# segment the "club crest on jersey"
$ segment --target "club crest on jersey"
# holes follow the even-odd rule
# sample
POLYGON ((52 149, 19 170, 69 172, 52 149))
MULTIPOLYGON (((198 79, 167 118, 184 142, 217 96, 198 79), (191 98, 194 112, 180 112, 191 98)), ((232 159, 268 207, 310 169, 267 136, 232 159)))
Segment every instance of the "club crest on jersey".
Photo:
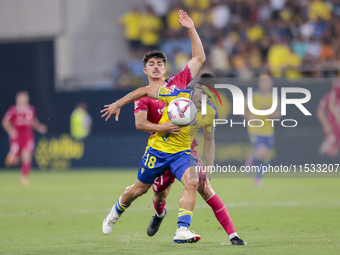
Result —
POLYGON ((160 115, 162 115, 164 111, 165 107, 161 108, 163 109, 159 109, 157 110, 160 115))
POLYGON ((161 87, 159 90, 159 94, 162 95, 169 95, 173 92, 174 88, 168 87, 169 88, 161 87))

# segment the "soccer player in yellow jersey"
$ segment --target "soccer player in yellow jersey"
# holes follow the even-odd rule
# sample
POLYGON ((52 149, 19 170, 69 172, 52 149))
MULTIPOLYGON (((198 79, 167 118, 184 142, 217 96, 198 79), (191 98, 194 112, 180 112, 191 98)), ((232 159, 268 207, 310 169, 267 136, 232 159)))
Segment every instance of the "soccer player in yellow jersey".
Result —
MULTIPOLYGON (((128 206, 138 197, 146 193, 151 186, 155 178, 163 174, 166 169, 170 169, 176 178, 182 182, 184 186, 184 191, 181 197, 179 205, 180 207, 178 221, 178 228, 174 237, 174 242, 196 242, 200 240, 200 236, 191 232, 188 228, 191 222, 192 212, 196 202, 196 193, 199 179, 190 177, 190 127, 186 127, 180 130, 168 121, 167 114, 161 118, 160 123, 167 124, 170 130, 173 125, 173 130, 178 131, 178 135, 174 134, 167 135, 166 132, 159 131, 149 139, 149 145, 141 161, 136 182, 132 187, 128 187, 119 199, 103 222, 103 230, 104 234, 109 234, 112 230, 116 222, 128 206)), ((149 83, 149 87, 140 88, 132 92, 123 98, 110 105, 106 105, 102 117, 110 118, 112 115, 116 115, 117 121, 121 106, 133 101, 146 96, 166 102, 168 104, 173 97, 180 96, 189 98, 192 93, 188 90, 180 90, 170 87, 171 88, 162 87, 167 84, 164 78, 166 70, 165 64, 166 60, 162 55, 158 53, 143 64, 145 65, 144 72, 148 77, 149 83)), ((181 25, 187 29, 192 43, 192 58, 187 65, 191 72, 192 78, 196 75, 205 60, 205 56, 203 46, 195 29, 193 22, 185 12, 179 10, 179 21, 181 25)), ((163 113, 167 112, 166 108, 163 113)))
MULTIPOLYGON (((280 111, 279 106, 274 113, 269 116, 265 116, 255 115, 248 110, 248 107, 245 107, 245 113, 244 118, 248 121, 252 119, 257 119, 262 121, 253 121, 251 126, 262 126, 260 127, 255 127, 247 126, 249 137, 252 144, 253 149, 253 153, 247 160, 247 165, 256 165, 260 167, 259 171, 256 174, 254 181, 254 185, 258 186, 261 185, 262 170, 261 166, 266 165, 269 163, 272 157, 272 153, 274 148, 274 143, 275 139, 274 134, 274 128, 271 121, 266 121, 266 119, 276 119, 280 118, 280 111)), ((272 93, 273 81, 271 77, 267 74, 261 74, 259 78, 258 85, 258 90, 253 93, 253 105, 255 109, 260 110, 266 110, 271 108, 272 104, 272 93)))
MULTIPOLYGON (((190 167, 194 167, 191 172, 194 172, 198 162, 191 160, 190 149, 192 140, 195 134, 191 134, 191 127, 187 126, 182 128, 177 134, 173 134, 159 131, 154 134, 149 138, 147 147, 144 155, 141 161, 137 178, 139 182, 134 185, 146 186, 150 188, 156 178, 164 174, 168 168, 171 172, 185 186, 179 203, 180 211, 177 224, 178 228, 173 241, 177 243, 184 242, 196 242, 200 240, 200 236, 189 231, 188 228, 191 223, 192 212, 196 202, 196 193, 198 185, 198 178, 190 175, 190 167)), ((166 106, 159 122, 159 124, 165 123, 169 121, 167 114, 167 108, 170 102, 177 97, 192 98, 194 92, 184 89, 178 89, 175 87, 166 88, 166 87, 144 87, 135 90, 112 104, 104 107, 108 107, 102 111, 109 116, 116 115, 116 120, 118 120, 119 113, 122 106, 145 96, 166 102, 166 106)), ((118 207, 125 209, 125 206, 119 201, 118 207)), ((103 223, 103 231, 106 226, 103 223)))

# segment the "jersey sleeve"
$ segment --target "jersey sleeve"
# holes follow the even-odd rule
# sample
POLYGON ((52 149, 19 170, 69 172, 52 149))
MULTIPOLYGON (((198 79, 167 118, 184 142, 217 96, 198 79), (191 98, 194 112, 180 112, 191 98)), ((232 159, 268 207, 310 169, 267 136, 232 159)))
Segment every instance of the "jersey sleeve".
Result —
POLYGON ((207 133, 214 133, 215 131, 214 120, 217 119, 218 119, 218 113, 216 107, 210 102, 208 102, 209 107, 210 105, 208 112, 207 112, 209 119, 209 120, 208 124, 204 127, 207 133))
POLYGON ((3 121, 10 122, 13 120, 14 114, 14 108, 12 107, 10 107, 5 114, 3 119, 5 120, 3 121))
POLYGON ((188 98, 189 100, 191 92, 192 91, 185 89, 179 89, 175 87, 168 87, 170 88, 164 87, 160 87, 158 90, 158 100, 164 101, 164 102, 168 104, 173 100, 176 98, 181 97, 188 98))
POLYGON ((172 81, 175 85, 176 83, 176 87, 180 89, 186 89, 188 84, 190 83, 193 78, 189 67, 187 64, 182 71, 175 75, 169 77, 168 80, 169 84, 172 81))
POLYGON ((142 98, 134 101, 134 112, 135 114, 141 111, 148 111, 148 107, 147 98, 145 97, 142 98))

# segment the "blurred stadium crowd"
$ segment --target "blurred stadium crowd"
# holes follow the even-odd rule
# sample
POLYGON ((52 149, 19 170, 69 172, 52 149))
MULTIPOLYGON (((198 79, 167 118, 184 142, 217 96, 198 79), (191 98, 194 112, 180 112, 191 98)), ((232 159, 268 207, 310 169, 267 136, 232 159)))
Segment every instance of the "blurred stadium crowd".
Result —
POLYGON ((152 49, 159 49, 165 52, 168 58, 168 74, 174 74, 181 70, 191 57, 191 45, 187 33, 178 22, 178 9, 184 9, 193 20, 204 45, 207 59, 203 69, 213 71, 220 77, 241 78, 248 78, 257 77, 261 71, 270 71, 274 78, 327 77, 336 77, 340 68, 340 0, 183 0, 179 1, 161 0, 147 0, 142 4, 133 6, 131 10, 120 17, 118 21, 124 31, 131 54, 112 68, 111 75, 115 89, 123 89, 145 85, 146 79, 143 69, 142 57, 145 52, 152 49))

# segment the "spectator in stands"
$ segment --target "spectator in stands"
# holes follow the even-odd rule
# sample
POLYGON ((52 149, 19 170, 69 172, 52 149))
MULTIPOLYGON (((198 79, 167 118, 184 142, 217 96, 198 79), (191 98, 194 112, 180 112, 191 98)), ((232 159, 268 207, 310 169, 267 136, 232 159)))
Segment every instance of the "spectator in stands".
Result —
POLYGON ((209 56, 209 60, 213 69, 218 71, 224 73, 230 70, 229 56, 227 51, 224 47, 223 42, 223 40, 220 36, 220 38, 218 38, 216 43, 212 48, 209 56))
POLYGON ((146 51, 151 50, 153 50, 158 47, 161 37, 161 31, 163 27, 163 23, 161 19, 161 18, 154 14, 153 10, 150 6, 146 6, 146 12, 144 13, 139 21, 140 27, 140 41, 141 43, 144 47, 146 51))
POLYGON ((125 38, 128 40, 130 49, 134 49, 135 50, 139 48, 140 46, 140 41, 139 43, 140 37, 140 28, 139 26, 141 18, 141 14, 137 6, 134 6, 130 11, 121 16, 119 20, 119 24, 123 26, 125 31, 125 38))
MULTIPOLYGON (((218 72, 228 77, 250 77, 264 69, 270 70, 274 77, 293 77, 308 76, 317 77, 323 75, 328 77, 334 75, 339 68, 340 54, 340 37, 340 0, 255 0, 230 1, 222 0, 181 0, 177 1, 163 0, 146 0, 149 9, 139 24, 138 38, 146 47, 153 48, 159 46, 169 57, 169 68, 179 69, 186 58, 186 52, 190 52, 191 46, 183 38, 183 30, 178 21, 177 10, 185 7, 195 21, 208 57, 205 67, 213 72, 218 72), (156 18, 164 19, 162 30, 160 23, 156 18), (162 31, 162 41, 159 40, 162 31)), ((140 81, 134 67, 133 60, 127 63, 127 70, 120 68, 118 87, 132 86, 140 81)))
POLYGON ((319 0, 311 0, 308 7, 308 18, 313 22, 315 22, 320 18, 324 20, 329 20, 331 16, 332 6, 325 1, 319 0))
POLYGON ((177 32, 181 30, 182 28, 181 24, 178 21, 178 11, 180 7, 180 5, 176 2, 172 2, 170 10, 166 17, 166 24, 169 29, 174 31, 177 32))
POLYGON ((291 52, 290 49, 287 44, 278 37, 274 37, 274 43, 270 48, 268 52, 268 64, 273 77, 275 78, 279 78, 283 77, 283 75, 282 71, 287 65, 287 59, 291 52))
POLYGON ((295 54, 301 58, 303 60, 307 52, 307 49, 308 45, 306 41, 302 39, 301 35, 299 35, 295 37, 291 43, 291 46, 295 54))
POLYGON ((318 59, 323 62, 329 60, 333 57, 334 53, 331 42, 329 38, 324 38, 322 41, 322 43, 320 53, 318 59))
POLYGON ((230 9, 226 3, 221 0, 219 0, 213 8, 211 9, 210 16, 212 28, 219 31, 224 29, 227 27, 231 17, 231 14, 230 9))

